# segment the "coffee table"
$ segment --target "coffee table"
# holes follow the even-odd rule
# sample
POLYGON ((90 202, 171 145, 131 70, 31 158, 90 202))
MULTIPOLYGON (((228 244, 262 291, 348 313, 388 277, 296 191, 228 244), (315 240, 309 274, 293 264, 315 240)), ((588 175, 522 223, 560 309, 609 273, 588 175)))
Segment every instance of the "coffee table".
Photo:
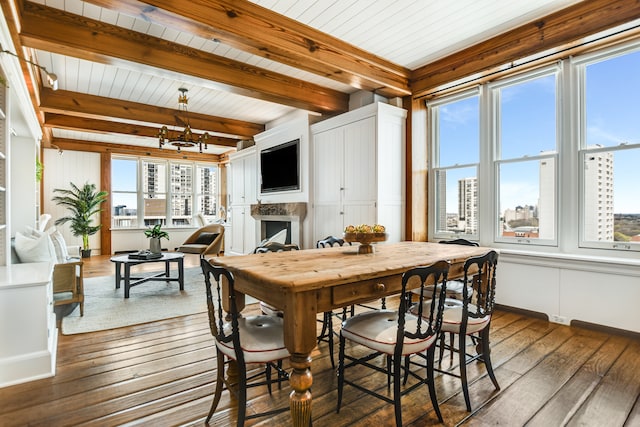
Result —
POLYGON ((162 253, 162 257, 148 260, 129 258, 128 254, 114 256, 109 259, 115 263, 115 288, 119 290, 122 279, 124 281, 124 298, 129 298, 131 287, 150 281, 165 281, 163 282, 178 281, 180 290, 184 290, 184 254, 179 252, 162 253), (164 271, 156 274, 152 274, 145 276, 131 277, 131 267, 140 264, 153 263, 155 262, 165 262, 165 267, 164 271), (170 277, 170 263, 178 263, 178 277, 170 277), (124 276, 122 276, 122 265, 124 265, 124 276))

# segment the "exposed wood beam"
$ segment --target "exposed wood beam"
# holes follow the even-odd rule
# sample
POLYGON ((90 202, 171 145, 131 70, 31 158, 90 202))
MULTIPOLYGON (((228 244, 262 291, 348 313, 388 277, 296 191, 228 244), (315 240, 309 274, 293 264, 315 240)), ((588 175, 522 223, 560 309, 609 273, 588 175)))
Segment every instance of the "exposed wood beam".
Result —
POLYGON ((157 73, 178 73, 209 81, 211 85, 229 92, 319 113, 336 113, 348 110, 348 95, 334 90, 202 51, 155 37, 26 1, 23 8, 21 37, 22 43, 26 46, 100 63, 120 65, 127 67, 155 67, 157 73))
POLYGON ((210 162, 220 162, 221 155, 182 151, 179 153, 175 150, 161 150, 156 148, 138 147, 122 144, 100 143, 63 138, 54 138, 51 143, 63 150, 102 153, 131 155, 158 158, 186 160, 210 162))
POLYGON ((559 47, 579 40, 585 37, 618 25, 640 18, 640 0, 590 0, 581 2, 528 24, 470 47, 447 57, 412 71, 411 82, 414 97, 421 96, 445 84, 473 74, 482 72, 513 61, 550 49, 559 47))
POLYGON ((210 39, 214 37, 235 48, 276 61, 365 90, 374 91, 384 96, 391 97, 405 96, 411 93, 408 83, 409 70, 315 29, 247 1, 211 0, 174 1, 170 0, 87 0, 90 3, 137 17, 149 22, 153 22, 210 39))
MULTIPOLYGON (((41 96, 41 110, 45 112, 64 114, 90 118, 111 120, 115 118, 169 125, 180 123, 182 113, 177 110, 121 100, 67 91, 53 91, 49 89, 43 89, 41 96)), ((253 123, 189 112, 189 120, 192 128, 212 132, 222 133, 249 138, 265 130, 263 125, 253 123)))
MULTIPOLYGON (((134 124, 102 120, 83 117, 52 113, 45 113, 45 127, 56 128, 88 132, 93 132, 115 134, 123 134, 135 136, 153 137, 154 138, 158 136, 158 128, 134 124)), ((208 144, 230 147, 236 147, 238 140, 236 139, 214 136, 210 136, 208 140, 208 144)), ((194 132, 194 136, 199 137, 200 133, 194 132)))

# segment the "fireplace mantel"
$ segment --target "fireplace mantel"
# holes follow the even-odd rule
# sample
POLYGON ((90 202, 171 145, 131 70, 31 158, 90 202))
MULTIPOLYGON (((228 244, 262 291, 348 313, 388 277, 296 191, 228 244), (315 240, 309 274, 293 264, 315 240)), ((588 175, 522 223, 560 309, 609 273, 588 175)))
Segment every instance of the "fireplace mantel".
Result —
POLYGON ((264 219, 268 220, 275 216, 282 217, 295 217, 299 221, 305 220, 306 212, 306 203, 299 202, 295 203, 274 203, 264 204, 260 203, 251 205, 251 216, 257 219, 264 219))

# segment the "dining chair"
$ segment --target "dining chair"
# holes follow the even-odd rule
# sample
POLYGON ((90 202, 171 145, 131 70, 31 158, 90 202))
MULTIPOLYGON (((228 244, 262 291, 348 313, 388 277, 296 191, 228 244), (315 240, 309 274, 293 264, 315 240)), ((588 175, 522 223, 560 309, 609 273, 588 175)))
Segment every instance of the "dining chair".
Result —
POLYGON ((237 427, 243 427, 245 420, 273 415, 290 410, 289 403, 284 407, 248 415, 246 414, 247 398, 247 388, 266 385, 271 394, 271 368, 276 370, 278 384, 289 379, 288 375, 282 368, 282 360, 289 357, 289 353, 284 344, 283 322, 281 318, 263 315, 251 316, 241 315, 238 311, 234 289, 234 278, 232 273, 221 267, 212 266, 207 260, 201 258, 201 266, 204 276, 210 330, 215 339, 217 366, 216 386, 213 401, 205 422, 208 424, 218 405, 224 388, 236 394, 237 402, 237 427), (225 369, 232 361, 235 362, 237 383, 230 383, 225 377, 225 369), (226 279, 228 295, 228 313, 223 312, 222 277, 226 279), (247 367, 250 363, 266 366, 263 371, 249 375, 247 367), (215 293, 212 289, 212 279, 216 284, 215 293), (263 374, 267 377, 263 380, 258 380, 263 374))
MULTIPOLYGON (((466 366, 475 361, 483 362, 487 372, 497 391, 501 389, 494 374, 490 354, 490 325, 495 302, 496 274, 498 255, 496 251, 491 250, 484 255, 468 258, 464 265, 464 281, 472 286, 463 286, 463 294, 461 304, 448 307, 444 312, 442 326, 440 333, 442 338, 446 333, 457 336, 457 348, 454 344, 454 340, 450 339, 450 344, 446 345, 444 338, 440 340, 441 347, 447 348, 459 354, 459 374, 446 370, 435 369, 439 372, 460 378, 466 405, 467 411, 471 412, 466 366), (475 354, 470 354, 467 349, 467 336, 474 346, 475 354)), ((410 309, 411 313, 418 315, 418 305, 414 304, 410 309)), ((422 313, 426 311, 431 302, 423 302, 422 313)))
MULTIPOLYGON (((284 244, 277 241, 268 241, 261 245, 256 247, 253 252, 255 254, 271 252, 279 252, 295 250, 299 250, 298 245, 294 244, 284 244)), ((264 314, 270 315, 272 316, 283 317, 283 312, 279 309, 263 301, 259 302, 261 310, 264 314)))
POLYGON ((384 309, 357 314, 343 321, 340 333, 338 376, 338 393, 337 412, 339 413, 342 401, 344 384, 348 384, 363 392, 394 405, 396 427, 402 426, 402 412, 401 397, 426 383, 432 405, 439 421, 443 422, 436 395, 434 381, 434 356, 437 339, 442 324, 447 277, 450 264, 446 261, 439 261, 429 266, 413 268, 402 274, 400 306, 397 311, 384 309), (345 370, 358 366, 362 366, 387 375, 387 388, 391 387, 389 379, 393 380, 392 398, 371 387, 346 378, 345 370), (403 375, 402 358, 415 353, 426 353, 427 362, 424 376, 413 372, 406 372, 418 382, 400 388, 403 375), (441 284, 432 288, 431 293, 421 292, 418 297, 417 311, 414 315, 408 311, 406 293, 411 292, 407 285, 424 290, 428 282, 441 284), (350 347, 354 350, 352 355, 346 355, 346 340, 361 345, 350 347), (423 312, 421 307, 427 307, 423 302, 428 299, 440 303, 428 305, 428 312, 423 312), (386 365, 371 362, 381 356, 386 359, 386 365), (365 347, 364 353, 360 347, 365 347))

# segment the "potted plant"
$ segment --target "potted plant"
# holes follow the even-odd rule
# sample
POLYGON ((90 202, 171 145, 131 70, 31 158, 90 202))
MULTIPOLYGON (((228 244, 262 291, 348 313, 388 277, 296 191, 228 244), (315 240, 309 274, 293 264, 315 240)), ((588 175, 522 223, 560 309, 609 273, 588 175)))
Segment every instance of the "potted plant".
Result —
POLYGON ((144 231, 146 237, 150 238, 150 251, 153 253, 161 253, 161 244, 160 242, 161 238, 169 239, 169 234, 165 231, 161 230, 161 224, 156 224, 151 228, 144 231))
POLYGON ((89 244, 89 236, 98 232, 101 228, 101 224, 96 225, 92 225, 94 215, 102 211, 100 205, 106 201, 108 193, 104 191, 97 191, 95 184, 86 183, 81 187, 76 186, 74 183, 70 183, 71 189, 54 189, 54 193, 60 193, 61 195, 55 196, 51 199, 58 205, 64 206, 71 212, 70 215, 60 218, 55 221, 55 225, 61 225, 69 222, 71 231, 75 237, 82 236, 82 258, 90 257, 91 251, 89 244))

